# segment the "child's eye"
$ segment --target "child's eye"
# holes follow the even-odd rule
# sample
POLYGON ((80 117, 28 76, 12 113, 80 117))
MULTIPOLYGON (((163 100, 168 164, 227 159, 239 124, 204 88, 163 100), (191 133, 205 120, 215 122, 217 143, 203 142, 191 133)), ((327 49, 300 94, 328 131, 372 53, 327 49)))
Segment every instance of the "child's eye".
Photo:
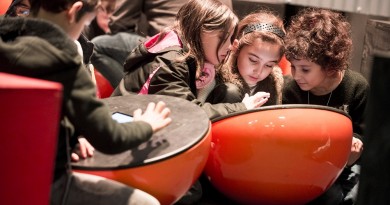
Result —
POLYGON ((311 70, 304 68, 303 67, 302 72, 307 73, 311 70))
POLYGON ((257 63, 257 60, 255 59, 249 58, 249 61, 252 63, 257 63))

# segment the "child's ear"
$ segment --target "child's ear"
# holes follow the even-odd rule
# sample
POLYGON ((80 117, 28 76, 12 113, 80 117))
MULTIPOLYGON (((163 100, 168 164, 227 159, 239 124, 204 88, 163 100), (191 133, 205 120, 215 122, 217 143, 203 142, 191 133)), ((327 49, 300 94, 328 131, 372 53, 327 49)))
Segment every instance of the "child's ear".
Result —
POLYGON ((239 41, 236 39, 235 38, 232 44, 231 50, 234 52, 236 52, 238 48, 239 44, 239 41))
POLYGON ((77 15, 78 13, 81 9, 83 7, 83 3, 80 1, 78 1, 71 5, 71 6, 67 11, 67 16, 70 23, 72 23, 77 22, 77 15))
POLYGON ((333 70, 328 70, 327 68, 326 73, 328 76, 334 76, 338 71, 331 69, 333 70))

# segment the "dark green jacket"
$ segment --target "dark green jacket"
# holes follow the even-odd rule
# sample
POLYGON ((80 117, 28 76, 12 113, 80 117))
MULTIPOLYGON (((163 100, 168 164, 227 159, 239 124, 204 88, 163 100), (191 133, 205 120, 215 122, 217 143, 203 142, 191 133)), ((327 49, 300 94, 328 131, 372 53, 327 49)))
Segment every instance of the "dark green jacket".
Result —
POLYGON ((26 18, 0 18, 0 72, 4 72, 62 83, 63 87, 63 97, 61 115, 61 123, 58 144, 55 174, 55 178, 57 178, 66 171, 68 153, 66 147, 66 129, 69 133, 71 145, 74 145, 78 135, 82 135, 98 150, 107 153, 119 153, 135 146, 149 139, 152 134, 152 128, 147 122, 136 122, 120 124, 113 120, 107 106, 97 99, 95 95, 95 87, 88 74, 82 65, 82 61, 81 57, 78 53, 75 43, 58 27, 45 21, 26 18))
MULTIPOLYGON (((167 95, 182 98, 200 105, 206 112, 211 120, 212 119, 235 112, 247 110, 243 103, 228 103, 218 104, 202 103, 196 99, 197 94, 195 81, 196 77, 196 65, 194 59, 190 58, 180 61, 188 50, 185 45, 185 42, 179 39, 183 46, 170 46, 153 53, 149 52, 144 43, 141 44, 132 51, 126 60, 124 67, 126 74, 112 95, 115 96, 126 95, 132 93, 139 93, 149 78, 148 94, 154 94, 167 95), (155 72, 153 76, 149 79, 153 72, 155 72)), ((169 43, 164 42, 169 45, 169 43)))

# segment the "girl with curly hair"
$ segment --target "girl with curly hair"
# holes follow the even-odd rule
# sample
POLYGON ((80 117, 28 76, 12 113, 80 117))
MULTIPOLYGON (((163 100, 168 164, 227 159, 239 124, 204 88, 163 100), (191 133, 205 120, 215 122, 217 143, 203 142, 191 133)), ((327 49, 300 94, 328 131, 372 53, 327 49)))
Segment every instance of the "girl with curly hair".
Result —
POLYGON ((314 104, 327 106, 337 108, 342 110, 350 115, 353 123, 353 133, 351 147, 351 152, 345 168, 334 184, 321 196, 313 201, 314 204, 346 204, 351 203, 355 200, 359 175, 359 165, 358 160, 363 150, 362 133, 363 116, 366 105, 369 88, 367 80, 359 73, 349 69, 350 59, 352 48, 351 30, 350 25, 342 14, 330 10, 313 8, 307 8, 300 11, 297 15, 293 17, 287 31, 285 39, 286 58, 291 62, 291 67, 292 79, 286 80, 283 92, 283 104, 314 104))

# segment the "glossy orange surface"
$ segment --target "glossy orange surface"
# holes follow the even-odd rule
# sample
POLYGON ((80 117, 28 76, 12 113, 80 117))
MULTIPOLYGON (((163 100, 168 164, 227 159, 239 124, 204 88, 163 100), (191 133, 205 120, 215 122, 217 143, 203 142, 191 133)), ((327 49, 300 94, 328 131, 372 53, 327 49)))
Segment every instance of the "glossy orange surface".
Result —
POLYGON ((282 71, 283 75, 291 75, 291 63, 287 60, 285 56, 283 55, 279 63, 280 64, 278 64, 282 71))
POLYGON ((89 171, 83 170, 74 170, 78 172, 92 174, 105 177, 114 180, 118 181, 133 187, 138 188, 149 193, 158 199, 162 205, 167 205, 172 204, 181 198, 198 178, 202 172, 205 166, 210 148, 211 136, 210 129, 204 138, 191 148, 173 157, 154 163, 132 168, 127 168, 112 170, 102 170, 104 171, 94 170, 89 171))
POLYGON ((8 9, 8 8, 10 5, 12 1, 13 0, 1 0, 0 3, 0 15, 4 15, 8 9))
POLYGON ((331 186, 342 170, 346 163, 351 149, 352 133, 352 124, 349 117, 332 109, 321 106, 315 106, 307 107, 291 105, 287 106, 275 106, 265 107, 260 110, 243 113, 213 122, 212 127, 212 136, 211 149, 205 172, 214 186, 226 196, 242 204, 305 204, 318 196, 331 186))

